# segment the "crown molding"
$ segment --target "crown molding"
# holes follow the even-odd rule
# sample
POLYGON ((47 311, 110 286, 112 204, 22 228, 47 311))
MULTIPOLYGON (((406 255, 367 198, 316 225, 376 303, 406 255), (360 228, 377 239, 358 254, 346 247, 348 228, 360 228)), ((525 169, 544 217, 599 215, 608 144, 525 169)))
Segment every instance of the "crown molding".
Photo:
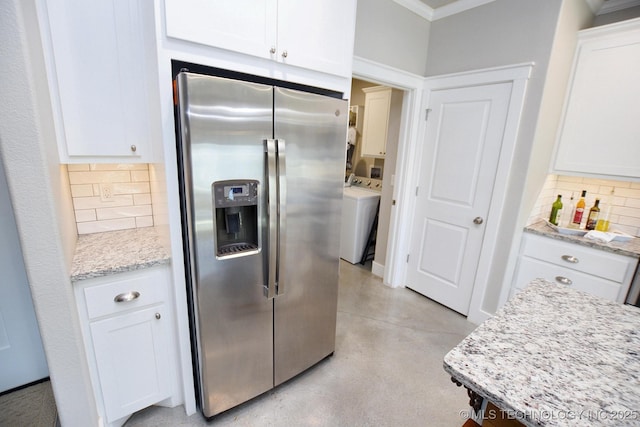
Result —
POLYGON ((640 0, 609 0, 603 3, 600 8, 596 11, 596 15, 601 15, 621 10, 633 7, 640 6, 640 0))
POLYGON ((585 0, 585 2, 589 7, 594 14, 595 14, 599 11, 602 6, 604 2, 604 0, 585 0))
MULTIPOLYGON (((458 0, 450 4, 434 9, 430 7, 418 0, 392 0, 396 3, 404 7, 429 21, 433 21, 447 17, 476 7, 495 1, 496 0, 458 0)), ((603 0, 594 0, 598 2, 603 0)))
POLYGON ((435 10, 418 0, 392 0, 396 3, 404 7, 425 19, 429 21, 433 20, 434 11, 435 10))
POLYGON ((440 7, 434 10, 433 16, 433 20, 437 20, 459 13, 493 2, 495 0, 459 0, 444 6, 440 7))

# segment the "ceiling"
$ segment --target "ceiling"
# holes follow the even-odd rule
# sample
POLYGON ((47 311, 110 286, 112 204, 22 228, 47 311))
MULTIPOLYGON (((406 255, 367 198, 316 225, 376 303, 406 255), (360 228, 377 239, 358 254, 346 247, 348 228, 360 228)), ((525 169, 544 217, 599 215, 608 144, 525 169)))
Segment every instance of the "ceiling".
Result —
MULTIPOLYGON (((426 19, 432 21, 446 17, 493 1, 495 0, 392 0, 426 19)), ((584 0, 590 7, 596 15, 612 12, 630 7, 640 6, 640 0, 584 0)))

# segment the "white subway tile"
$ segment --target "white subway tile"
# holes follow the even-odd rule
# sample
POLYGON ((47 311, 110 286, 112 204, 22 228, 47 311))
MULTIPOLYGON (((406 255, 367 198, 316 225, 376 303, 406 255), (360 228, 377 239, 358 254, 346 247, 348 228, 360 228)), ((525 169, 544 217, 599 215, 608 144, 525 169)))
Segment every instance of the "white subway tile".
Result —
POLYGON ((639 236, 640 232, 640 228, 636 227, 617 224, 615 226, 611 226, 612 231, 613 230, 620 231, 627 234, 634 236, 639 236))
POLYGON ((129 173, 131 173, 131 181, 134 182, 149 182, 149 174, 148 170, 133 170, 129 173))
POLYGON ((131 182, 131 176, 129 171, 101 171, 97 172, 69 172, 70 184, 83 184, 104 183, 131 182))
POLYGON ((74 209, 91 209, 112 207, 129 206, 133 206, 133 199, 132 195, 115 195, 107 202, 102 202, 99 196, 73 198, 74 209))
POLYGON ((621 213, 617 223, 623 225, 628 225, 638 227, 640 227, 640 217, 630 216, 625 215, 624 211, 623 213, 621 213))
POLYGON ((107 171, 138 170, 148 170, 148 164, 142 163, 127 163, 125 164, 91 164, 90 166, 92 171, 107 171))
POLYGON ((583 181, 583 177, 573 176, 559 175, 557 178, 558 182, 565 182, 582 183, 583 181))
POLYGON ((76 222, 81 223, 79 222, 95 221, 97 220, 96 213, 95 209, 88 209, 84 210, 75 210, 75 214, 76 222))
POLYGON ((93 186, 90 184, 78 184, 76 185, 70 185, 72 198, 73 197, 88 197, 93 196, 93 186))
POLYGON ((87 234, 127 229, 131 229, 135 228, 135 218, 122 218, 124 219, 119 219, 100 221, 77 223, 78 234, 87 234))
POLYGON ((588 184, 595 185, 603 186, 618 187, 624 188, 625 187, 629 187, 630 183, 625 181, 609 180, 604 179, 588 178, 584 178, 584 182, 588 184))
POLYGON ((153 216, 145 216, 141 217, 137 217, 135 218, 136 222, 136 227, 139 228, 147 227, 151 227, 154 225, 153 216))
POLYGON ((98 220, 106 220, 111 219, 132 217, 143 216, 148 216, 152 215, 151 205, 143 205, 139 206, 127 206, 104 208, 100 208, 96 209, 97 217, 98 220))
POLYGON ((114 194, 129 194, 150 193, 150 186, 148 182, 139 182, 135 183, 117 183, 113 184, 113 188, 114 194))
POLYGON ((633 198, 640 199, 640 189, 624 188, 616 188, 615 195, 621 197, 633 198))
POLYGON ((90 165, 88 164, 68 164, 67 167, 68 172, 77 171, 89 171, 90 169, 90 165))
POLYGON ((151 205, 152 201, 150 192, 145 194, 133 194, 134 201, 134 205, 151 205))

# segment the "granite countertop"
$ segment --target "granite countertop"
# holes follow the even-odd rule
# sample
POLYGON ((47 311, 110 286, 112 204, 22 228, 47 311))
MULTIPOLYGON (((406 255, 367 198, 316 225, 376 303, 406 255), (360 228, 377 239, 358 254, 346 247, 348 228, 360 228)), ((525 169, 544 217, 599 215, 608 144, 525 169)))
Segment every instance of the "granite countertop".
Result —
POLYGON ((562 234, 554 230, 543 220, 525 227, 524 231, 556 239, 570 242, 585 246, 591 247, 613 253, 640 258, 640 238, 632 238, 629 242, 613 241, 608 243, 604 243, 582 237, 581 236, 562 234))
POLYGON ((71 282, 151 267, 155 265, 166 264, 170 263, 170 255, 168 250, 162 245, 160 237, 155 227, 142 228, 80 235, 77 242, 71 273, 71 282))
POLYGON ((512 299, 490 319, 483 323, 444 357, 444 369, 466 387, 484 397, 528 426, 640 426, 640 308, 616 303, 541 279, 536 279, 512 299))

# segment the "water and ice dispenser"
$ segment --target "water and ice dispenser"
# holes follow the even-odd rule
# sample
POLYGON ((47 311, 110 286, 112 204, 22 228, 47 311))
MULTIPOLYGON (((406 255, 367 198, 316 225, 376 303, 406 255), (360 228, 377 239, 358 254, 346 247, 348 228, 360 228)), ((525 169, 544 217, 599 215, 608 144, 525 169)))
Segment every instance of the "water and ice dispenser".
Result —
POLYGON ((220 258, 240 256, 255 253, 259 250, 258 211, 258 180, 226 180, 212 183, 215 213, 216 257, 220 258))

